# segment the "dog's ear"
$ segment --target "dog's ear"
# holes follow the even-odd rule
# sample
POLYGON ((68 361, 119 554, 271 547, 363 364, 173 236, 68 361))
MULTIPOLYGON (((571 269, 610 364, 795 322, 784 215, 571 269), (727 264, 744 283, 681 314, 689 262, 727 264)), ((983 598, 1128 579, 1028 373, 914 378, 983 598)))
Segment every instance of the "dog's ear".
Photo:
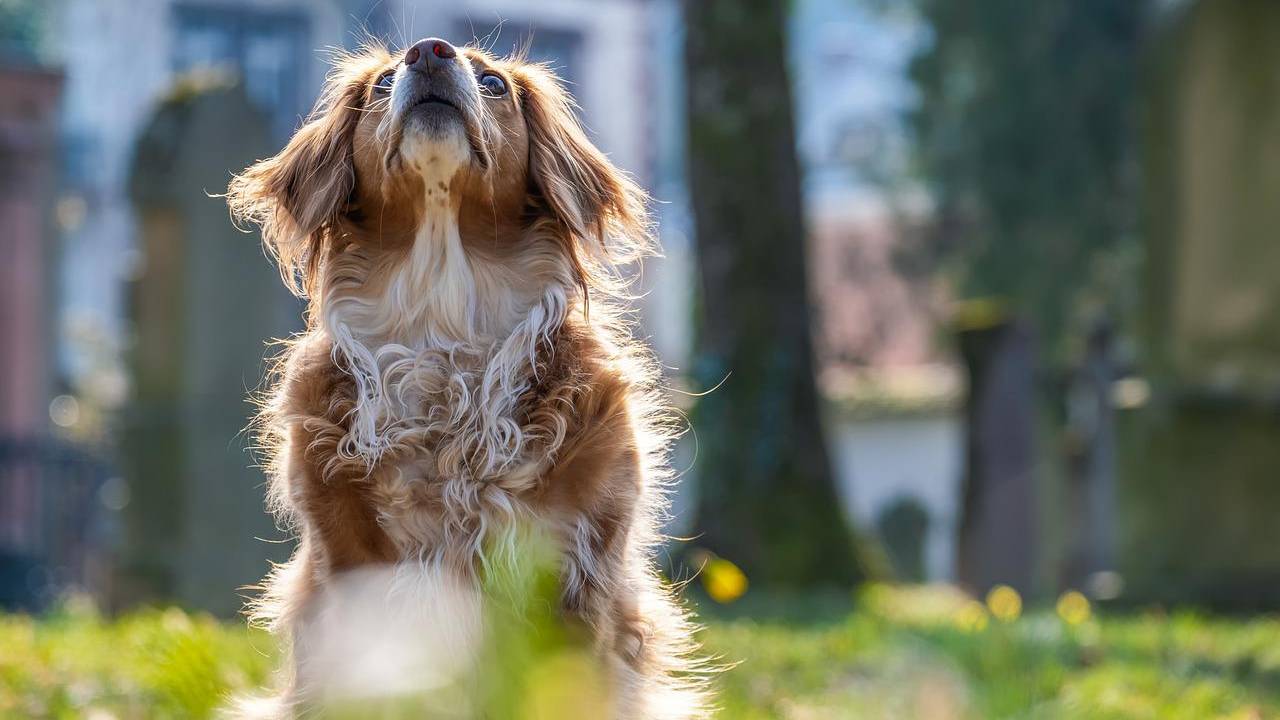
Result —
POLYGON ((327 81, 325 89, 308 119, 278 155, 254 164, 232 180, 228 188, 227 199, 234 218, 260 225, 264 244, 277 261, 285 283, 296 295, 305 296, 310 292, 323 256, 326 239, 347 204, 354 187, 353 146, 355 129, 368 91, 363 75, 343 66, 340 59, 336 70, 327 81))
POLYGON ((531 198, 538 210, 550 216, 559 229, 580 284, 585 291, 593 274, 586 264, 598 261, 608 264, 631 260, 650 251, 650 232, 647 215, 647 195, 632 179, 612 164, 606 156, 591 143, 577 117, 573 100, 555 76, 538 66, 523 67, 518 84, 522 109, 528 131, 531 198))

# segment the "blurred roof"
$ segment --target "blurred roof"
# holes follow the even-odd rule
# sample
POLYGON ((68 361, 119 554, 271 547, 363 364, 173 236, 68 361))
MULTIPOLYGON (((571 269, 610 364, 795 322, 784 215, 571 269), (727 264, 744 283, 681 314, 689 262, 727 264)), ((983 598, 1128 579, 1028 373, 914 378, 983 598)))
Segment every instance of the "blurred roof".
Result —
POLYGON ((883 202, 850 203, 817 211, 811 221, 811 281, 816 303, 815 342, 822 383, 826 395, 844 409, 889 414, 944 411, 953 408, 959 389, 959 372, 946 353, 939 331, 949 300, 947 288, 932 275, 912 276, 900 261, 925 211, 921 206, 895 210, 883 202))

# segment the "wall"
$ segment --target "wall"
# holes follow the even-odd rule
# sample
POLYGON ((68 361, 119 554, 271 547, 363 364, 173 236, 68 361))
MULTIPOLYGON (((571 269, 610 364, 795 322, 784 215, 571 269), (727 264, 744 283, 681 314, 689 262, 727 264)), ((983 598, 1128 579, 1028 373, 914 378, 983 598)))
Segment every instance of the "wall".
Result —
POLYGON ((926 578, 930 580, 948 580, 954 577, 955 535, 958 524, 959 488, 963 457, 963 429, 959 418, 950 413, 914 417, 840 418, 830 424, 829 437, 846 511, 862 532, 873 532, 880 513, 903 496, 914 498, 923 505, 929 516, 929 529, 925 547, 926 578))
POLYGON ((1275 519, 1280 512, 1280 342, 1280 253, 1277 232, 1280 222, 1280 92, 1280 4, 1248 0, 1217 0, 1194 3, 1176 12, 1154 43, 1144 169, 1147 182, 1145 355, 1142 370, 1151 377, 1152 401, 1120 418, 1119 533, 1121 560, 1129 600, 1190 602, 1228 609, 1274 609, 1280 607, 1280 543, 1275 542, 1275 519))

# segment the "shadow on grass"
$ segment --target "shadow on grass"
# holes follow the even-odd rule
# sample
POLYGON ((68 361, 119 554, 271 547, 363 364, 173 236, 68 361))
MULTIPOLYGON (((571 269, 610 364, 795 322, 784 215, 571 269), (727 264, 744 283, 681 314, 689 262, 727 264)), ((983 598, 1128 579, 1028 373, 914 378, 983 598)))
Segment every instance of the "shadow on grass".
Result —
POLYGON ((753 590, 731 603, 723 604, 715 602, 699 590, 691 587, 684 592, 685 599, 696 611, 698 617, 703 621, 717 621, 750 620, 806 628, 839 624, 847 620, 856 607, 854 596, 849 591, 824 590, 802 593, 786 591, 753 590))

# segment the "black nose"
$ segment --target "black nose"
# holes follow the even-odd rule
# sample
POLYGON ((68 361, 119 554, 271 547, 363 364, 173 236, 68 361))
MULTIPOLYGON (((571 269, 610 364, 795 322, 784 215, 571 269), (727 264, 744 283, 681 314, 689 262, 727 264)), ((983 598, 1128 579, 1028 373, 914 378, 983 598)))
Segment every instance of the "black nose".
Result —
POLYGON ((457 54, 456 48, 446 41, 439 38, 427 38, 417 42, 406 51, 404 58, 404 62, 407 68, 423 71, 427 70, 431 65, 455 58, 457 54))

